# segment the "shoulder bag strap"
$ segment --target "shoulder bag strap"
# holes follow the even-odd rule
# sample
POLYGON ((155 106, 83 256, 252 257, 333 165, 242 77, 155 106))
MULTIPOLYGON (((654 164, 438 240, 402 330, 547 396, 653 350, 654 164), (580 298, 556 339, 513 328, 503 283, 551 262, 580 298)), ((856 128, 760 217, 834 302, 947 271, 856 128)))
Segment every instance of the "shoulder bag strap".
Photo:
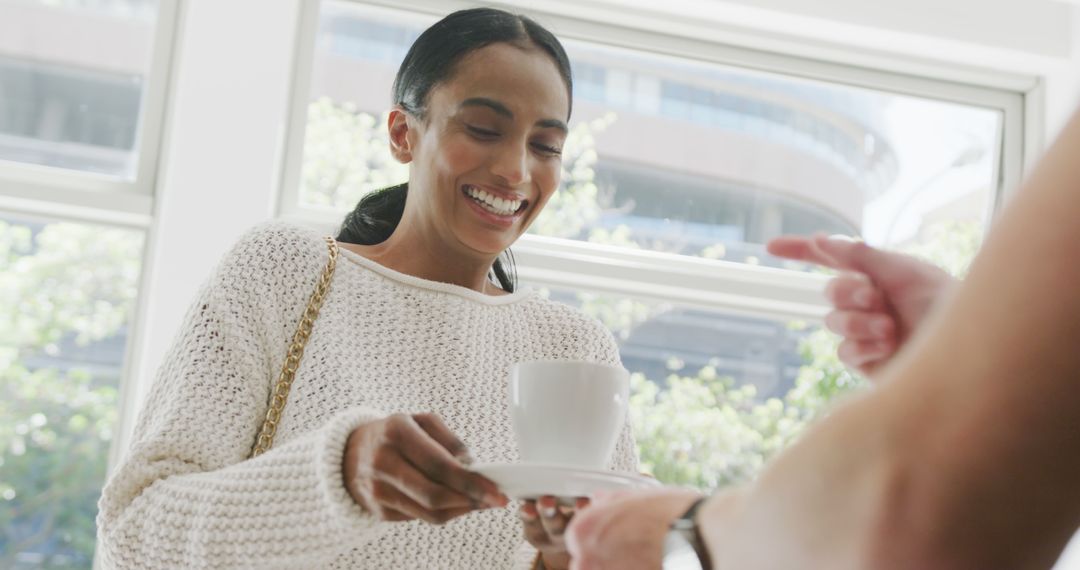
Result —
POLYGON ((339 250, 334 238, 327 236, 325 240, 329 251, 329 258, 315 289, 310 297, 305 311, 295 332, 276 384, 273 390, 263 424, 257 437, 250 457, 255 457, 270 449, 298 367, 308 340, 330 285, 336 266, 339 250))

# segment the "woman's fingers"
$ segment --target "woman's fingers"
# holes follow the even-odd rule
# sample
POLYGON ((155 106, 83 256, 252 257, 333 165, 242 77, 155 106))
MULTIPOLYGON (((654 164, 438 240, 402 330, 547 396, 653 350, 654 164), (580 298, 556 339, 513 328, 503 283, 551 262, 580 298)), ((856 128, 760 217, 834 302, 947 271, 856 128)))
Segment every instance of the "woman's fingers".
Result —
POLYGON ((829 330, 848 339, 860 341, 890 341, 894 339, 896 334, 896 325, 891 316, 883 313, 848 310, 836 310, 825 316, 824 323, 829 330))
POLYGON ((559 507, 554 496, 543 496, 537 503, 540 521, 547 535, 552 538, 560 540, 566 529, 573 511, 566 513, 559 507))
POLYGON ((418 420, 403 414, 395 415, 359 426, 349 435, 345 456, 342 463, 342 475, 349 493, 358 504, 381 520, 392 521, 419 519, 438 525, 458 516, 483 507, 505 506, 508 501, 490 480, 467 470, 452 454, 452 450, 460 455, 465 447, 435 416, 422 415, 418 420))
POLYGON ((440 444, 464 465, 469 465, 473 461, 466 446, 445 424, 436 414, 413 414, 413 419, 429 436, 440 444))
POLYGON ((550 541, 540 519, 540 516, 535 501, 530 500, 524 502, 521 507, 519 514, 523 524, 525 537, 528 542, 537 548, 548 545, 550 541))
POLYGON ((420 519, 432 524, 442 524, 456 517, 472 511, 472 507, 441 509, 434 510, 426 508, 409 497, 393 484, 387 481, 376 480, 372 488, 372 496, 379 506, 379 513, 381 519, 390 521, 399 520, 420 519))
POLYGON ((588 499, 578 499, 575 503, 575 509, 558 505, 556 498, 552 496, 544 496, 535 501, 531 500, 523 502, 519 513, 523 523, 526 539, 534 546, 542 549, 553 547, 561 549, 563 544, 563 538, 570 521, 577 509, 586 508, 589 504, 588 499))
POLYGON ((431 437, 411 416, 397 416, 395 422, 388 429, 387 435, 403 457, 429 480, 473 499, 477 504, 495 507, 501 507, 507 505, 508 499, 499 492, 496 485, 488 479, 465 468, 446 448, 431 437))
POLYGON ((380 480, 391 484, 417 504, 430 511, 434 511, 466 507, 477 508, 477 502, 467 496, 429 480, 395 450, 390 450, 377 456, 375 460, 376 477, 380 480))

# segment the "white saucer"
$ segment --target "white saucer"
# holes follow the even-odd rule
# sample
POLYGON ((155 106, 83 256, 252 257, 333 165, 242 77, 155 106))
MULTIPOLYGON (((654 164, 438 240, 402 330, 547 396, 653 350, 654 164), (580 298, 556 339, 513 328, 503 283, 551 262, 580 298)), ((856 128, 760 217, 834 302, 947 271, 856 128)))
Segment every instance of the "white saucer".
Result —
POLYGON ((552 495, 571 505, 575 497, 590 497, 598 491, 605 490, 617 491, 625 489, 659 487, 660 483, 654 479, 644 476, 631 473, 581 469, 563 466, 519 463, 474 464, 470 469, 481 474, 496 483, 502 492, 510 498, 519 500, 536 499, 545 495, 552 495))

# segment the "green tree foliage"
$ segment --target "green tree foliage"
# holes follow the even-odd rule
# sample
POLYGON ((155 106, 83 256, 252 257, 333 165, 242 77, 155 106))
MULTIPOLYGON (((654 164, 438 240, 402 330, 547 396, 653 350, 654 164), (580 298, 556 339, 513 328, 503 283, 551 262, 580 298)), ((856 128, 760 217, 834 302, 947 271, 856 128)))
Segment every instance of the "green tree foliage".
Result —
POLYGON ((753 385, 737 386, 731 378, 718 376, 714 368, 705 367, 692 377, 673 375, 666 379, 666 390, 639 373, 632 376, 631 416, 638 442, 643 469, 664 482, 713 489, 752 478, 768 458, 787 444, 804 426, 800 410, 774 397, 761 403, 753 385))
POLYGON ((117 378, 97 376, 88 368, 49 367, 48 362, 64 362, 64 347, 83 347, 119 335, 128 319, 137 287, 142 238, 135 232, 70 224, 50 224, 34 234, 30 226, 0 221, 0 568, 18 568, 20 557, 36 568, 88 568, 94 552, 96 503, 105 474, 108 451, 117 413, 117 378))
POLYGON ((799 350, 804 360, 794 387, 782 398, 760 399, 753 385, 739 385, 730 377, 719 376, 713 367, 708 366, 689 376, 672 375, 665 379, 665 388, 639 374, 633 375, 630 413, 637 436, 643 469, 666 483, 710 490, 751 480, 768 460, 792 442, 839 398, 864 388, 867 383, 844 368, 837 358, 835 336, 823 330, 815 330, 801 340, 799 350))
POLYGON ((944 269, 952 275, 959 278, 965 276, 981 244, 984 232, 984 225, 976 220, 946 220, 931 224, 922 231, 923 239, 900 248, 900 251, 920 258, 944 269))
POLYGON ((339 104, 327 98, 321 98, 309 104, 304 146, 304 163, 300 191, 301 202, 305 205, 343 211, 350 209, 365 195, 374 190, 401 183, 408 179, 408 167, 396 161, 390 153, 389 142, 385 127, 387 116, 379 117, 357 110, 352 103, 339 104))

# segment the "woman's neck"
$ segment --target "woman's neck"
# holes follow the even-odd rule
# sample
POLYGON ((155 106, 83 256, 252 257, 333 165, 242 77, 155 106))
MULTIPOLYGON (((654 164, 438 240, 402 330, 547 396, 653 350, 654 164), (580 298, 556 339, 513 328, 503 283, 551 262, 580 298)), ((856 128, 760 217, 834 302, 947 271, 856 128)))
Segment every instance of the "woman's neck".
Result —
POLYGON ((395 271, 423 279, 457 285, 486 294, 499 295, 507 293, 488 280, 488 273, 496 259, 479 254, 470 255, 433 236, 425 236, 399 225, 397 230, 384 242, 372 245, 340 244, 346 248, 395 271))

